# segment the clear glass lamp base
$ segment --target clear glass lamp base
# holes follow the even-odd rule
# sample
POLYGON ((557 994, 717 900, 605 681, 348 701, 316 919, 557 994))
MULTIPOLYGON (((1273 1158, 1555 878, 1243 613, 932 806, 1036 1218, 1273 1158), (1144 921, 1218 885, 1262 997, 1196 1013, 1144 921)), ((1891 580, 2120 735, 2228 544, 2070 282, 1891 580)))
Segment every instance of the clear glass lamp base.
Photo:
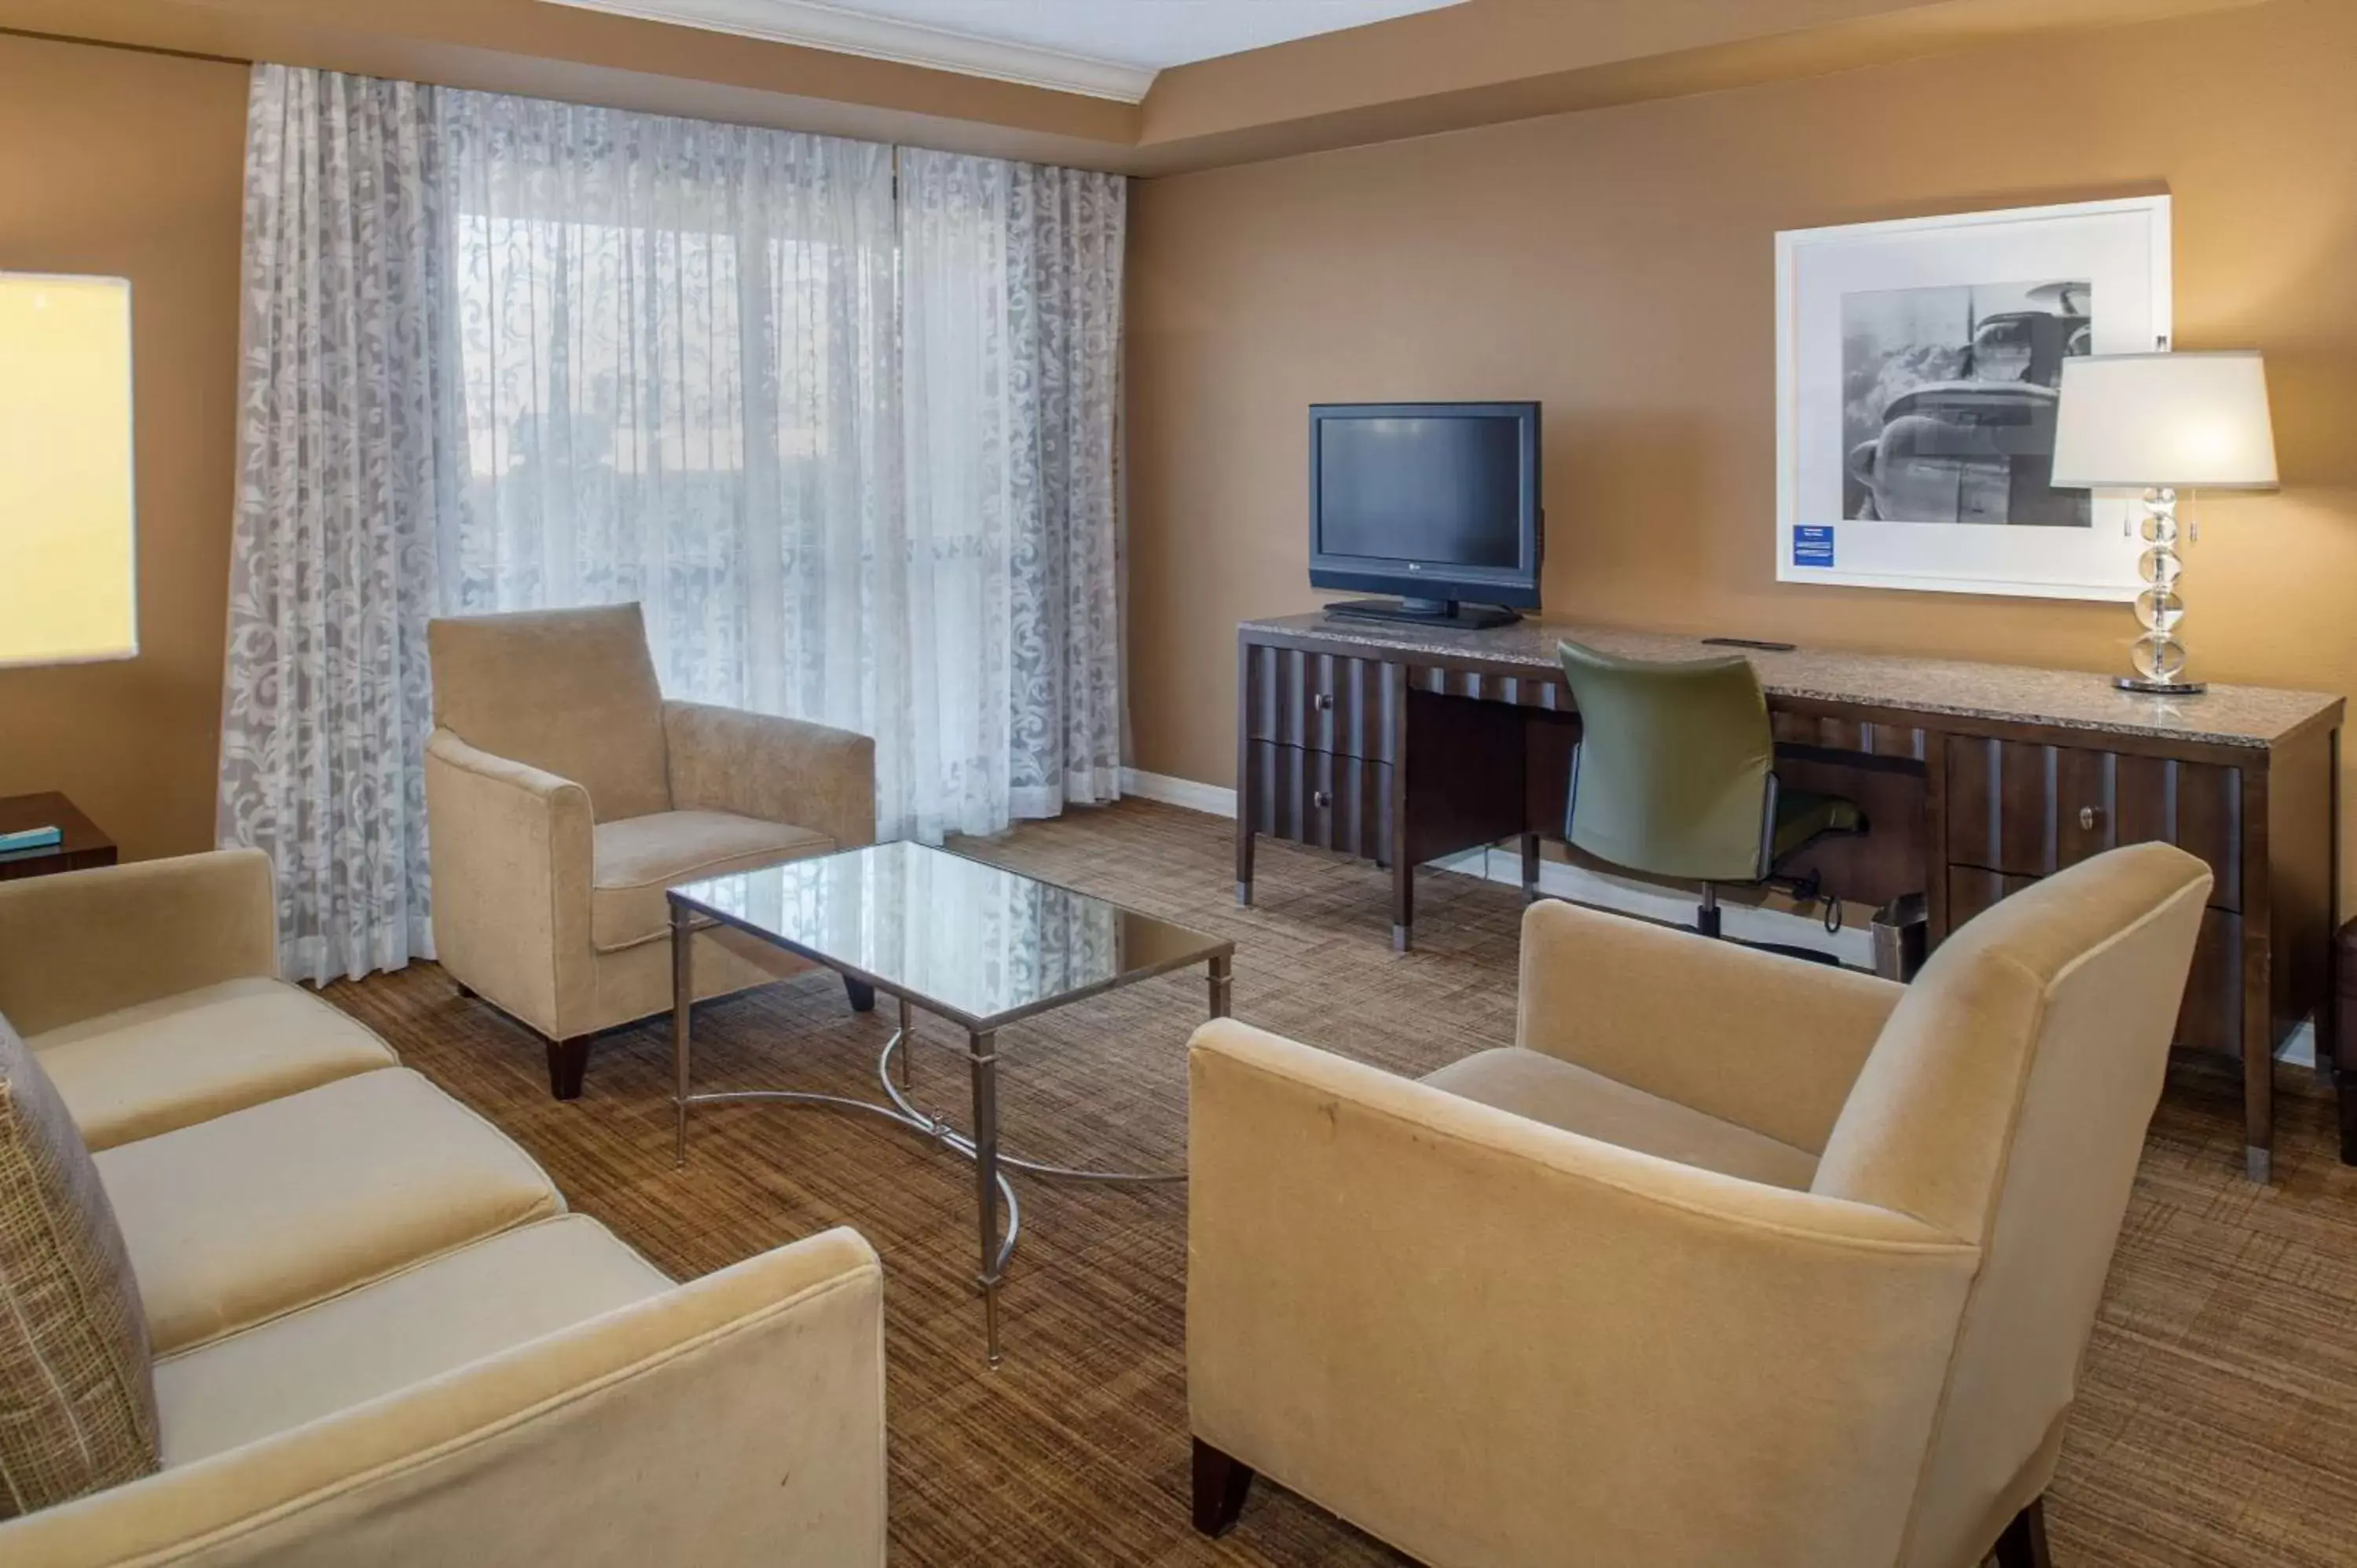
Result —
POLYGON ((2206 682, 2183 679, 2188 651, 2176 634, 2184 616, 2184 604, 2178 588, 2183 572, 2175 489, 2163 488, 2147 490, 2143 504, 2142 534, 2147 547, 2138 562, 2144 586, 2134 606, 2142 631, 2131 647, 2131 660, 2136 672, 2114 678, 2116 688, 2132 693, 2164 695, 2192 695, 2206 691, 2206 682))

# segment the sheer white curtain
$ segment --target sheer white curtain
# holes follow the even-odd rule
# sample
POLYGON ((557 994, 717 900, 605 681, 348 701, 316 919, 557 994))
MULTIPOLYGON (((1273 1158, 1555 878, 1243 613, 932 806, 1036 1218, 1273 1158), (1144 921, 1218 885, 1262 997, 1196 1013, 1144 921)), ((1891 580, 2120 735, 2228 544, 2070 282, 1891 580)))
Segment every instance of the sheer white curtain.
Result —
POLYGON ((295 973, 359 972, 425 951, 425 827, 416 759, 428 723, 420 628, 426 615, 640 600, 671 694, 811 718, 877 738, 880 832, 937 841, 1118 794, 1120 714, 1114 454, 1125 187, 1120 178, 536 100, 402 86, 267 67, 257 70, 249 173, 249 334, 233 642, 226 685, 221 838, 274 847, 298 948, 295 973))
POLYGON ((901 708, 876 628, 898 587, 882 564, 901 508, 891 154, 887 146, 502 96, 446 91, 441 97, 457 258, 453 274, 468 451, 466 519, 444 555, 447 603, 462 612, 641 600, 666 691, 682 697, 779 712, 888 737, 901 708))
POLYGON ((447 250, 430 89, 264 65, 253 74, 246 184, 238 461, 218 809, 220 843, 265 848, 276 865, 283 972, 313 982, 396 967, 431 951, 421 751, 431 725, 424 626, 436 608, 436 532, 454 518, 455 391, 441 335, 447 250))

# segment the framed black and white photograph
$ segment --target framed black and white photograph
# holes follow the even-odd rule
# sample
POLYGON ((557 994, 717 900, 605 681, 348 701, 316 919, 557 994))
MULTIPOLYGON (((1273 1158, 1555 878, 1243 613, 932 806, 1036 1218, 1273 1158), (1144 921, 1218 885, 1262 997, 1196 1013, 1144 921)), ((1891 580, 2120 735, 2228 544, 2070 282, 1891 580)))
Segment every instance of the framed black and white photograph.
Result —
POLYGON ((2170 332, 2170 199, 2153 197, 1781 232, 1778 237, 1780 501, 1778 580, 1860 586, 2105 600, 2133 599, 2140 544, 2127 526, 2128 499, 2051 485, 2061 365, 2073 355, 2144 352, 2168 345, 2170 332))

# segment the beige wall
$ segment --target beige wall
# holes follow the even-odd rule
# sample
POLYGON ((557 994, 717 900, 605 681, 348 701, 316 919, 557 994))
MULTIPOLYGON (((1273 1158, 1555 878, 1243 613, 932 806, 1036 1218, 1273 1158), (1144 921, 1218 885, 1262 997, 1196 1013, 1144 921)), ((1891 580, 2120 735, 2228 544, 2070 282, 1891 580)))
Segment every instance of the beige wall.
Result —
POLYGON ((0 270, 120 274, 133 281, 141 654, 132 661, 59 669, 0 670, 0 796, 62 789, 134 857, 210 847, 233 466, 241 175, 246 71, 237 66, 0 36, 0 270))
POLYGON ((2177 322, 2181 347, 2258 347, 2269 356, 2286 489, 2280 496, 2209 500, 2189 566, 2187 634, 2206 675, 2346 693, 2357 682, 2357 8, 2338 0, 2279 0, 2272 5, 1698 98, 1627 107, 1147 182, 1135 199, 1130 325, 1131 655, 1136 765, 1146 770, 1224 785, 1232 782, 1233 623, 1306 608, 1306 404, 1325 400, 1539 398, 1547 403, 1548 614, 1596 621, 2104 670, 2119 668, 2132 620, 2125 607, 1780 585, 1774 580, 1773 233, 1781 229, 2163 190, 2176 196, 2177 322))

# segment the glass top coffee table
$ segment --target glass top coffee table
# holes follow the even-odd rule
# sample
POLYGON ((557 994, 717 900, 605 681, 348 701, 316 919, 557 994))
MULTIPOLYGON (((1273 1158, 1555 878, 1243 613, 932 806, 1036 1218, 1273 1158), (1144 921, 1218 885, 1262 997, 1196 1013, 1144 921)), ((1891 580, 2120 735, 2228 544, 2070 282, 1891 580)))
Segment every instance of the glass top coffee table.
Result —
POLYGON ((1229 1014, 1233 943, 945 851, 907 843, 874 846, 670 888, 674 989, 673 1032, 677 1160, 685 1162, 689 1111, 693 1106, 752 1101, 813 1106, 878 1116, 974 1162, 985 1338, 990 1365, 1000 1361, 998 1290, 1020 1233, 1020 1209, 1007 1170, 1075 1180, 1136 1183, 1184 1180, 1183 1174, 1084 1171, 1020 1159, 999 1149, 997 1033, 1006 1026, 1069 1004, 1200 963, 1208 967, 1210 1016, 1229 1014), (840 973, 857 1002, 878 992, 897 999, 899 1023, 878 1058, 881 1101, 782 1090, 691 1093, 694 932, 718 922, 840 973), (909 1057, 917 1007, 964 1029, 972 1091, 972 1131, 962 1131, 912 1101, 909 1057))

